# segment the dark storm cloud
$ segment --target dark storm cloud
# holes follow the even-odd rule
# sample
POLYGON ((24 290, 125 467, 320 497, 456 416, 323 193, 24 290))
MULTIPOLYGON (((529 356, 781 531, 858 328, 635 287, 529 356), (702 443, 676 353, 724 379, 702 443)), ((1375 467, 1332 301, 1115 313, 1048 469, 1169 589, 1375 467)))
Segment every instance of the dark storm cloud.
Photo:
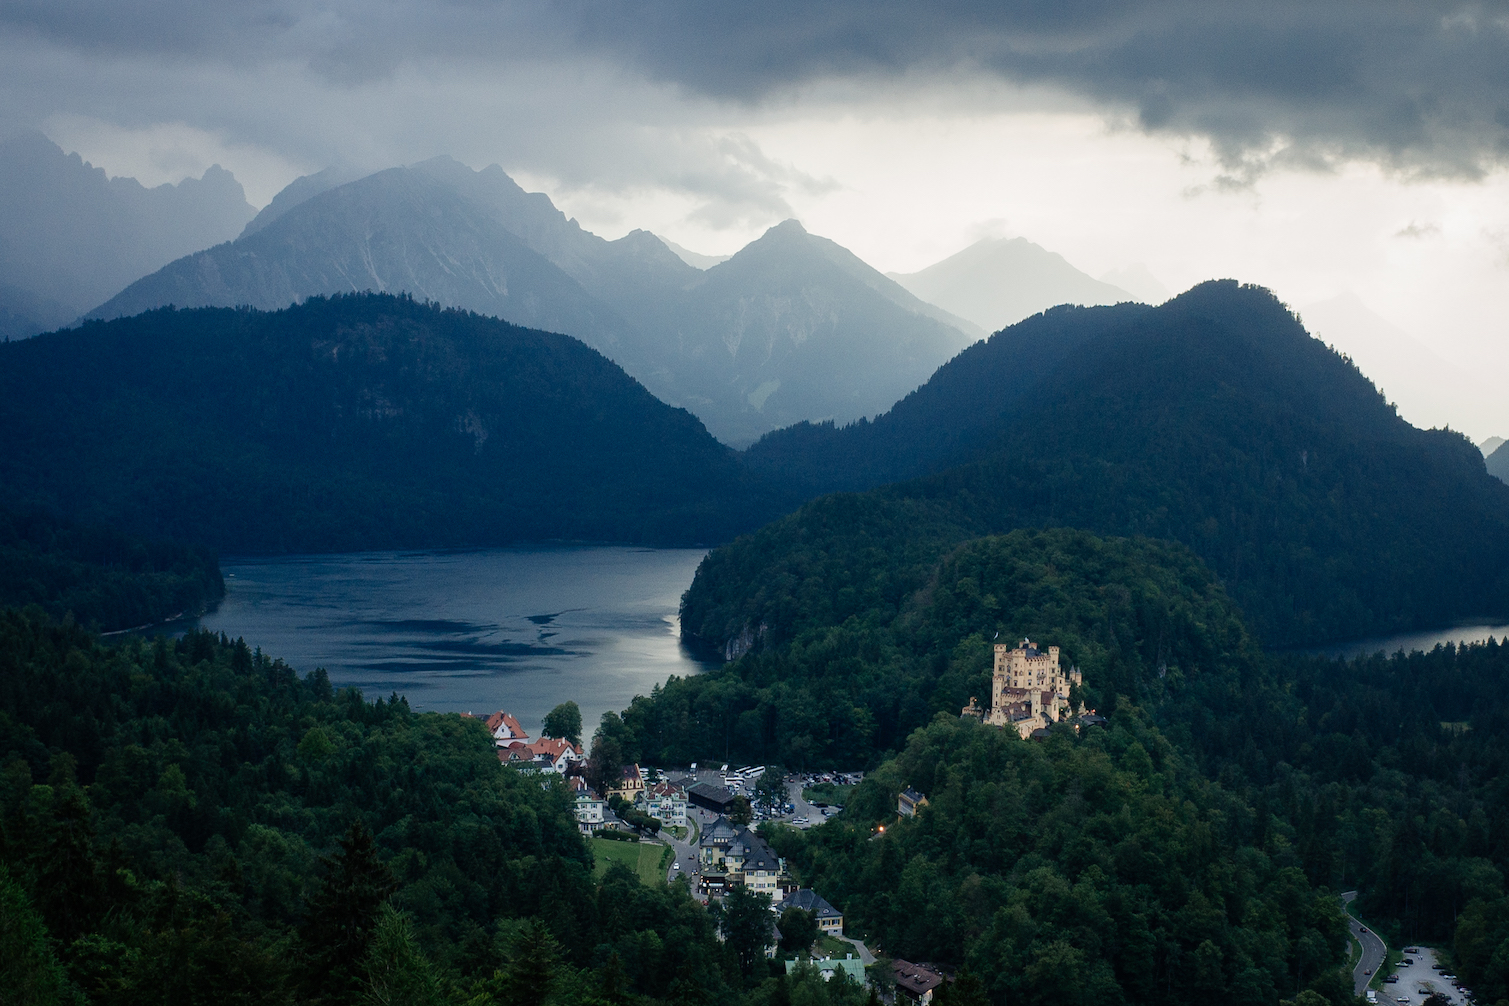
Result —
POLYGON ((742 4, 657 0, 634 4, 559 0, 555 4, 442 0, 179 0, 131 4, 91 0, 14 0, 0 7, 0 30, 78 52, 117 57, 152 56, 243 65, 293 60, 335 87, 381 78, 406 61, 418 65, 584 59, 615 64, 697 95, 754 104, 815 82, 896 78, 941 82, 984 75, 1019 84, 1054 86, 1124 112, 1144 130, 1208 136, 1237 175, 1276 161, 1322 163, 1339 158, 1371 158, 1405 170, 1470 176, 1509 159, 1509 3, 1455 4, 1331 0, 1240 4, 1214 0, 1128 3, 1109 0, 1031 0, 1022 3, 804 2, 781 0, 742 4))
POLYGON ((634 9, 595 7, 580 19, 580 36, 587 45, 631 59, 651 74, 715 96, 754 101, 786 86, 827 77, 982 71, 1022 84, 1050 84, 1131 111, 1144 129, 1208 135, 1230 165, 1252 167, 1278 155, 1292 160, 1367 157, 1409 170, 1469 175, 1509 158, 1509 5, 1319 1, 1299 3, 1143 2, 914 3, 889 1, 814 5, 781 0, 751 6, 656 0, 634 9))

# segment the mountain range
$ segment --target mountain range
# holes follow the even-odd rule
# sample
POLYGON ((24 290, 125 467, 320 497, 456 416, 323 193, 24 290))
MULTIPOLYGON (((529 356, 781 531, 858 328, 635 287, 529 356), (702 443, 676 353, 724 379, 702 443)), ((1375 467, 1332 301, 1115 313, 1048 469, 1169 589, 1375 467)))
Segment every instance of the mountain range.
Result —
POLYGON ((105 172, 64 151, 40 132, 26 131, 0 142, 0 338, 21 338, 65 325, 133 280, 191 252, 233 238, 254 215, 241 186, 229 172, 213 165, 199 178, 147 189, 132 178, 108 177, 105 172))
POLYGON ((794 220, 779 225, 727 260, 700 270, 651 233, 637 230, 615 241, 602 240, 566 217, 543 194, 525 192, 496 165, 479 172, 444 157, 346 182, 332 172, 300 179, 273 200, 235 241, 184 257, 133 283, 91 313, 92 318, 122 317, 167 304, 183 307, 247 305, 270 311, 308 296, 365 290, 400 292, 580 338, 618 363, 665 402, 692 410, 724 443, 745 444, 763 433, 803 419, 830 417, 842 422, 880 413, 983 332, 912 295, 831 241, 809 234, 794 220))
MULTIPOLYGON (((686 624, 720 650, 781 617, 766 609, 762 585, 785 581, 781 566, 817 549, 845 569, 866 565, 841 559, 857 540, 879 557, 937 550, 974 536, 1026 527, 1071 526, 1104 535, 1173 539, 1195 551, 1221 580, 1266 646, 1289 646, 1376 635, 1509 610, 1509 485, 1489 476, 1482 453, 1458 433, 1411 427, 1351 361, 1316 340, 1269 291, 1224 281, 1203 284, 1163 304, 1052 308, 966 348, 875 421, 794 424, 737 453, 717 442, 690 412, 665 405, 610 360, 577 340, 386 294, 316 297, 277 312, 226 308, 162 309, 0 346, 0 421, 9 438, 0 462, 1 507, 45 509, 88 524, 244 552, 312 551, 557 539, 684 543, 727 541, 814 497, 822 497, 711 557, 690 597, 709 598, 686 624)), ((719 270, 774 271, 760 256, 790 261, 781 243, 826 252, 833 272, 854 267, 843 252, 787 224, 706 273, 696 290, 717 302, 719 270)), ((299 237, 294 211, 225 249, 299 237)), ((540 255, 491 232, 497 244, 548 278, 540 255)), ((363 180, 367 185, 414 185, 411 172, 363 180)), ((360 191, 341 185, 307 202, 341 201, 360 191)))

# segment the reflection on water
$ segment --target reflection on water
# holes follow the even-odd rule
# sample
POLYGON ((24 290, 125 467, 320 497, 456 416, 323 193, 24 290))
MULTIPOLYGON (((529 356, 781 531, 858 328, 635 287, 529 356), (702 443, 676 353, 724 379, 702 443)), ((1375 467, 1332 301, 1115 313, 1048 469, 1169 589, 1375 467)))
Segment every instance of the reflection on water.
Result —
POLYGON ((1503 643, 1509 636, 1509 625, 1495 625, 1481 624, 1354 641, 1316 649, 1308 652, 1330 657, 1350 659, 1361 656, 1367 656, 1380 652, 1390 656, 1400 651, 1407 653, 1418 651, 1428 652, 1438 645, 1454 644, 1459 645, 1485 642, 1491 637, 1503 643))
POLYGON ((680 598, 705 550, 610 547, 529 547, 467 551, 368 553, 225 560, 227 595, 218 610, 198 620, 203 627, 245 640, 305 673, 323 666, 335 684, 359 686, 370 698, 399 692, 417 709, 482 712, 509 709, 533 735, 548 709, 569 698, 581 705, 588 735, 604 711, 621 709, 670 675, 695 674, 706 668, 680 645, 676 617, 680 598))

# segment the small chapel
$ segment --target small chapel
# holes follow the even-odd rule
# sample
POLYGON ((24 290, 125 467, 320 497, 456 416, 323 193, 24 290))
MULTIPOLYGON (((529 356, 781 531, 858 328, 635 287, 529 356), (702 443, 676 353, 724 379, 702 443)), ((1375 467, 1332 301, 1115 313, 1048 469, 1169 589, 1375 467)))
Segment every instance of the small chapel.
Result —
POLYGON ((991 704, 988 710, 980 709, 974 697, 960 714, 981 719, 988 725, 1014 727, 1024 739, 1071 714, 1070 687, 1082 684, 1082 674, 1076 666, 1064 672, 1060 667, 1058 646, 1049 646, 1044 653, 1030 639, 1024 639, 1014 649, 1003 643, 995 644, 991 704))

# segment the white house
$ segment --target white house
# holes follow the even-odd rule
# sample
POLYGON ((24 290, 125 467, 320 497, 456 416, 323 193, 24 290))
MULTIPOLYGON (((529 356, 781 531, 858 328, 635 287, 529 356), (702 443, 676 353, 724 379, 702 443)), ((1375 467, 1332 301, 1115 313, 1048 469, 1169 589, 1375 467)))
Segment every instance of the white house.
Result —
POLYGON ((606 801, 587 787, 585 781, 579 777, 571 777, 570 781, 575 793, 575 810, 580 830, 584 833, 590 833, 604 826, 606 801))
POLYGON ((686 817, 688 801, 686 791, 681 787, 668 782, 661 782, 645 790, 641 797, 645 812, 668 826, 687 827, 686 817))

